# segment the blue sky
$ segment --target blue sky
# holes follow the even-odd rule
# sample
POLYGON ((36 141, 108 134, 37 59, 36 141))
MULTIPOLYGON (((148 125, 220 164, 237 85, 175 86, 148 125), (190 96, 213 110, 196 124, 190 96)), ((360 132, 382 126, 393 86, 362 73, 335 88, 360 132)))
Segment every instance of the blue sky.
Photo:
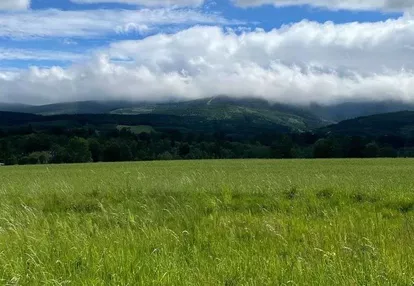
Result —
POLYGON ((296 103, 308 103, 316 101, 330 103, 350 98, 356 100, 371 98, 375 94, 380 99, 395 97, 405 100, 411 100, 412 45, 410 39, 414 30, 411 1, 396 1, 354 0, 181 0, 0 0, 0 101, 38 103, 91 99, 113 99, 118 97, 138 100, 151 99, 159 101, 172 96, 181 99, 191 99, 223 93, 236 96, 261 96, 276 101, 290 100, 296 103), (60 86, 70 86, 72 91, 57 96, 60 86), (252 81, 246 88, 237 88, 238 82, 252 81), (222 82, 223 86, 210 90, 212 82, 222 82), (109 81, 111 86, 99 87, 99 82, 109 81), (293 82, 286 85, 286 76, 293 82), (84 84, 93 80, 94 85, 84 84), (177 79, 178 85, 171 84, 177 79), (220 79, 214 77, 221 73, 220 79), (322 94, 317 98, 315 92, 322 94), (155 88, 159 84, 164 88, 155 88))
MULTIPOLYGON (((368 22, 383 21, 390 18, 398 18, 403 13, 393 12, 371 11, 351 11, 347 10, 333 11, 325 8, 317 8, 309 6, 299 6, 277 7, 270 5, 246 8, 236 6, 229 1, 210 1, 195 9, 209 13, 216 13, 226 19, 237 20, 246 23, 240 26, 248 28, 262 28, 267 31, 292 23, 299 22, 306 19, 323 23, 327 21, 331 21, 335 23, 360 22, 368 22)), ((0 37, 0 46, 13 49, 48 50, 53 50, 77 53, 87 53, 92 49, 107 45, 113 41, 136 39, 140 39, 148 36, 156 32, 163 32, 170 33, 178 29, 190 26, 185 24, 180 25, 167 25, 162 29, 155 31, 141 34, 133 32, 121 34, 111 33, 97 37, 90 38, 74 37, 63 38, 59 37, 52 38, 20 39, 10 39, 10 37, 0 37)), ((33 10, 39 10, 56 9, 68 11, 91 11, 100 9, 115 10, 125 9, 132 11, 147 8, 141 5, 133 5, 114 3, 77 4, 68 0, 32 0, 30 7, 33 10)), ((9 60, 3 59, 0 63, 0 67, 25 67, 35 64, 45 66, 50 66, 58 64, 63 66, 67 65, 71 62, 67 60, 60 61, 56 60, 16 59, 9 60)))

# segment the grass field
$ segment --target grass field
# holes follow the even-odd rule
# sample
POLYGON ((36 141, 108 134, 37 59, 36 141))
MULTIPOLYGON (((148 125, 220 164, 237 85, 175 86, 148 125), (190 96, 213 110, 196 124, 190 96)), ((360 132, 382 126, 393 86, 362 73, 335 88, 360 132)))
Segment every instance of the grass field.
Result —
POLYGON ((414 160, 296 160, 288 161, 258 160, 162 162, 11 167, 0 167, 0 284, 13 285, 412 285, 414 281, 414 160))

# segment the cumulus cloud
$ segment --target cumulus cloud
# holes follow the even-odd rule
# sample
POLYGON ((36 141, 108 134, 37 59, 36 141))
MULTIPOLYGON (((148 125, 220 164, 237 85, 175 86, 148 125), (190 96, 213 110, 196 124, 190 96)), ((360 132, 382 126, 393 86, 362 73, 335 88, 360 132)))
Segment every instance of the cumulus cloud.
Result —
POLYGON ((71 0, 72 2, 80 4, 106 3, 117 3, 134 5, 138 5, 150 7, 186 7, 190 6, 194 7, 202 5, 204 2, 204 0, 71 0))
POLYGON ((314 7, 331 9, 332 10, 372 10, 395 11, 405 11, 414 7, 414 2, 411 0, 231 0, 237 5, 243 7, 251 7, 265 5, 273 5, 278 7, 289 6, 297 6, 306 5, 314 7))
POLYGON ((238 24, 238 21, 229 21, 216 14, 209 14, 190 9, 175 9, 162 8, 158 9, 120 10, 85 10, 67 11, 51 9, 47 10, 34 10, 22 12, 9 12, 0 15, 0 37, 19 38, 42 37, 96 37, 118 33, 144 33, 156 28, 168 25, 185 25, 206 24, 227 25, 238 24))
POLYGON ((148 66, 156 70, 170 71, 179 68, 194 73, 202 66, 194 63, 201 62, 213 67, 225 67, 240 63, 248 62, 267 68, 271 62, 277 62, 288 65, 308 66, 319 67, 324 70, 334 70, 344 72, 350 71, 364 74, 368 73, 385 72, 389 70, 414 69, 414 21, 408 18, 401 18, 397 20, 389 20, 384 22, 336 24, 328 22, 323 24, 315 22, 304 21, 267 32, 259 29, 255 31, 239 34, 233 33, 231 28, 228 33, 217 27, 197 27, 171 35, 156 35, 140 41, 124 41, 112 44, 109 52, 112 57, 131 58, 138 64, 148 66))
POLYGON ((238 97, 251 96, 265 98, 271 101, 304 104, 312 102, 329 103, 353 100, 380 100, 389 99, 414 101, 414 21, 406 17, 376 23, 322 24, 305 21, 268 32, 258 30, 239 34, 219 27, 195 27, 173 34, 158 34, 141 40, 117 42, 96 53, 94 58, 84 63, 78 63, 66 68, 56 67, 43 69, 34 67, 28 70, 8 72, 0 72, 0 101, 39 103, 95 99, 123 99, 161 101, 172 99, 192 99, 220 95, 226 95, 238 97))
POLYGON ((0 3, 0 10, 25 10, 29 8, 30 6, 30 0, 1 0, 0 3))

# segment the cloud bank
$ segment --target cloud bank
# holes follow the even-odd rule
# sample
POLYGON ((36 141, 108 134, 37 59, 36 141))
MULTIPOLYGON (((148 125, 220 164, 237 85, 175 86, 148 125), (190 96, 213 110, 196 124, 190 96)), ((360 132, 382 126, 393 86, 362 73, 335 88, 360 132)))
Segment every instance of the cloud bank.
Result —
POLYGON ((90 38, 119 33, 145 33, 165 25, 184 25, 207 24, 230 25, 237 24, 237 21, 229 21, 216 14, 209 14, 194 10, 188 9, 175 9, 161 8, 159 9, 119 10, 88 10, 66 11, 53 9, 43 10, 36 10, 21 12, 9 12, 0 15, 0 37, 17 38, 56 37, 86 37, 90 38))
POLYGON ((1 0, 0 3, 0 10, 25 10, 29 8, 30 6, 30 0, 1 0))
POLYGON ((331 10, 371 10, 394 11, 400 12, 408 10, 414 8, 414 2, 411 0, 232 0, 237 6, 244 7, 252 7, 266 5, 273 5, 278 7, 291 6, 298 6, 307 5, 313 7, 330 9, 331 10))
POLYGON ((124 4, 137 5, 149 7, 196 7, 202 5, 204 2, 204 0, 70 0, 73 2, 79 4, 84 4, 107 3, 119 3, 124 4))
MULTIPOLYGON (((411 0, 230 0, 234 5, 241 7, 255 7, 265 5, 273 5, 277 7, 294 6, 301 6, 305 5, 318 8, 323 8, 333 10, 371 10, 392 11, 401 12, 414 8, 414 2, 411 0)), ((107 3, 117 3, 143 6, 150 7, 194 7, 201 6, 206 0, 71 0, 72 2, 80 4, 107 3)))
POLYGON ((0 101, 35 103, 103 99, 122 99, 160 101, 175 99, 184 100, 220 95, 239 97, 254 96, 277 102, 304 104, 315 102, 328 104, 346 101, 395 99, 414 102, 414 22, 409 16, 400 19, 374 23, 324 24, 306 21, 270 31, 256 30, 240 34, 218 27, 197 26, 172 34, 159 34, 139 40, 117 42, 96 52, 93 58, 83 63, 77 63, 67 68, 56 67, 44 68, 33 67, 28 70, 0 72, 0 101))
POLYGON ((19 49, 15 49, 1 48, 0 46, 0 60, 19 60, 42 61, 54 61, 73 62, 87 59, 87 54, 80 54, 68 52, 64 52, 51 50, 41 50, 19 49))

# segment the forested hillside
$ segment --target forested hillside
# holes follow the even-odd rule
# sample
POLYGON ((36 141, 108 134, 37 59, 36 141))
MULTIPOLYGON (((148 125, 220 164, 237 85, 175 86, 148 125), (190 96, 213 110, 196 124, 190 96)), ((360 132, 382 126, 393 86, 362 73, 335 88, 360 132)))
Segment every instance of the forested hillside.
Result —
POLYGON ((294 128, 244 115, 235 117, 216 119, 207 118, 198 114, 177 115, 167 114, 141 114, 137 115, 95 114, 41 116, 32 114, 5 112, 0 112, 0 163, 15 164, 69 163, 84 162, 152 160, 193 159, 246 158, 315 158, 410 157, 414 156, 413 112, 404 112, 378 115, 341 122, 337 124, 302 132, 294 128))

